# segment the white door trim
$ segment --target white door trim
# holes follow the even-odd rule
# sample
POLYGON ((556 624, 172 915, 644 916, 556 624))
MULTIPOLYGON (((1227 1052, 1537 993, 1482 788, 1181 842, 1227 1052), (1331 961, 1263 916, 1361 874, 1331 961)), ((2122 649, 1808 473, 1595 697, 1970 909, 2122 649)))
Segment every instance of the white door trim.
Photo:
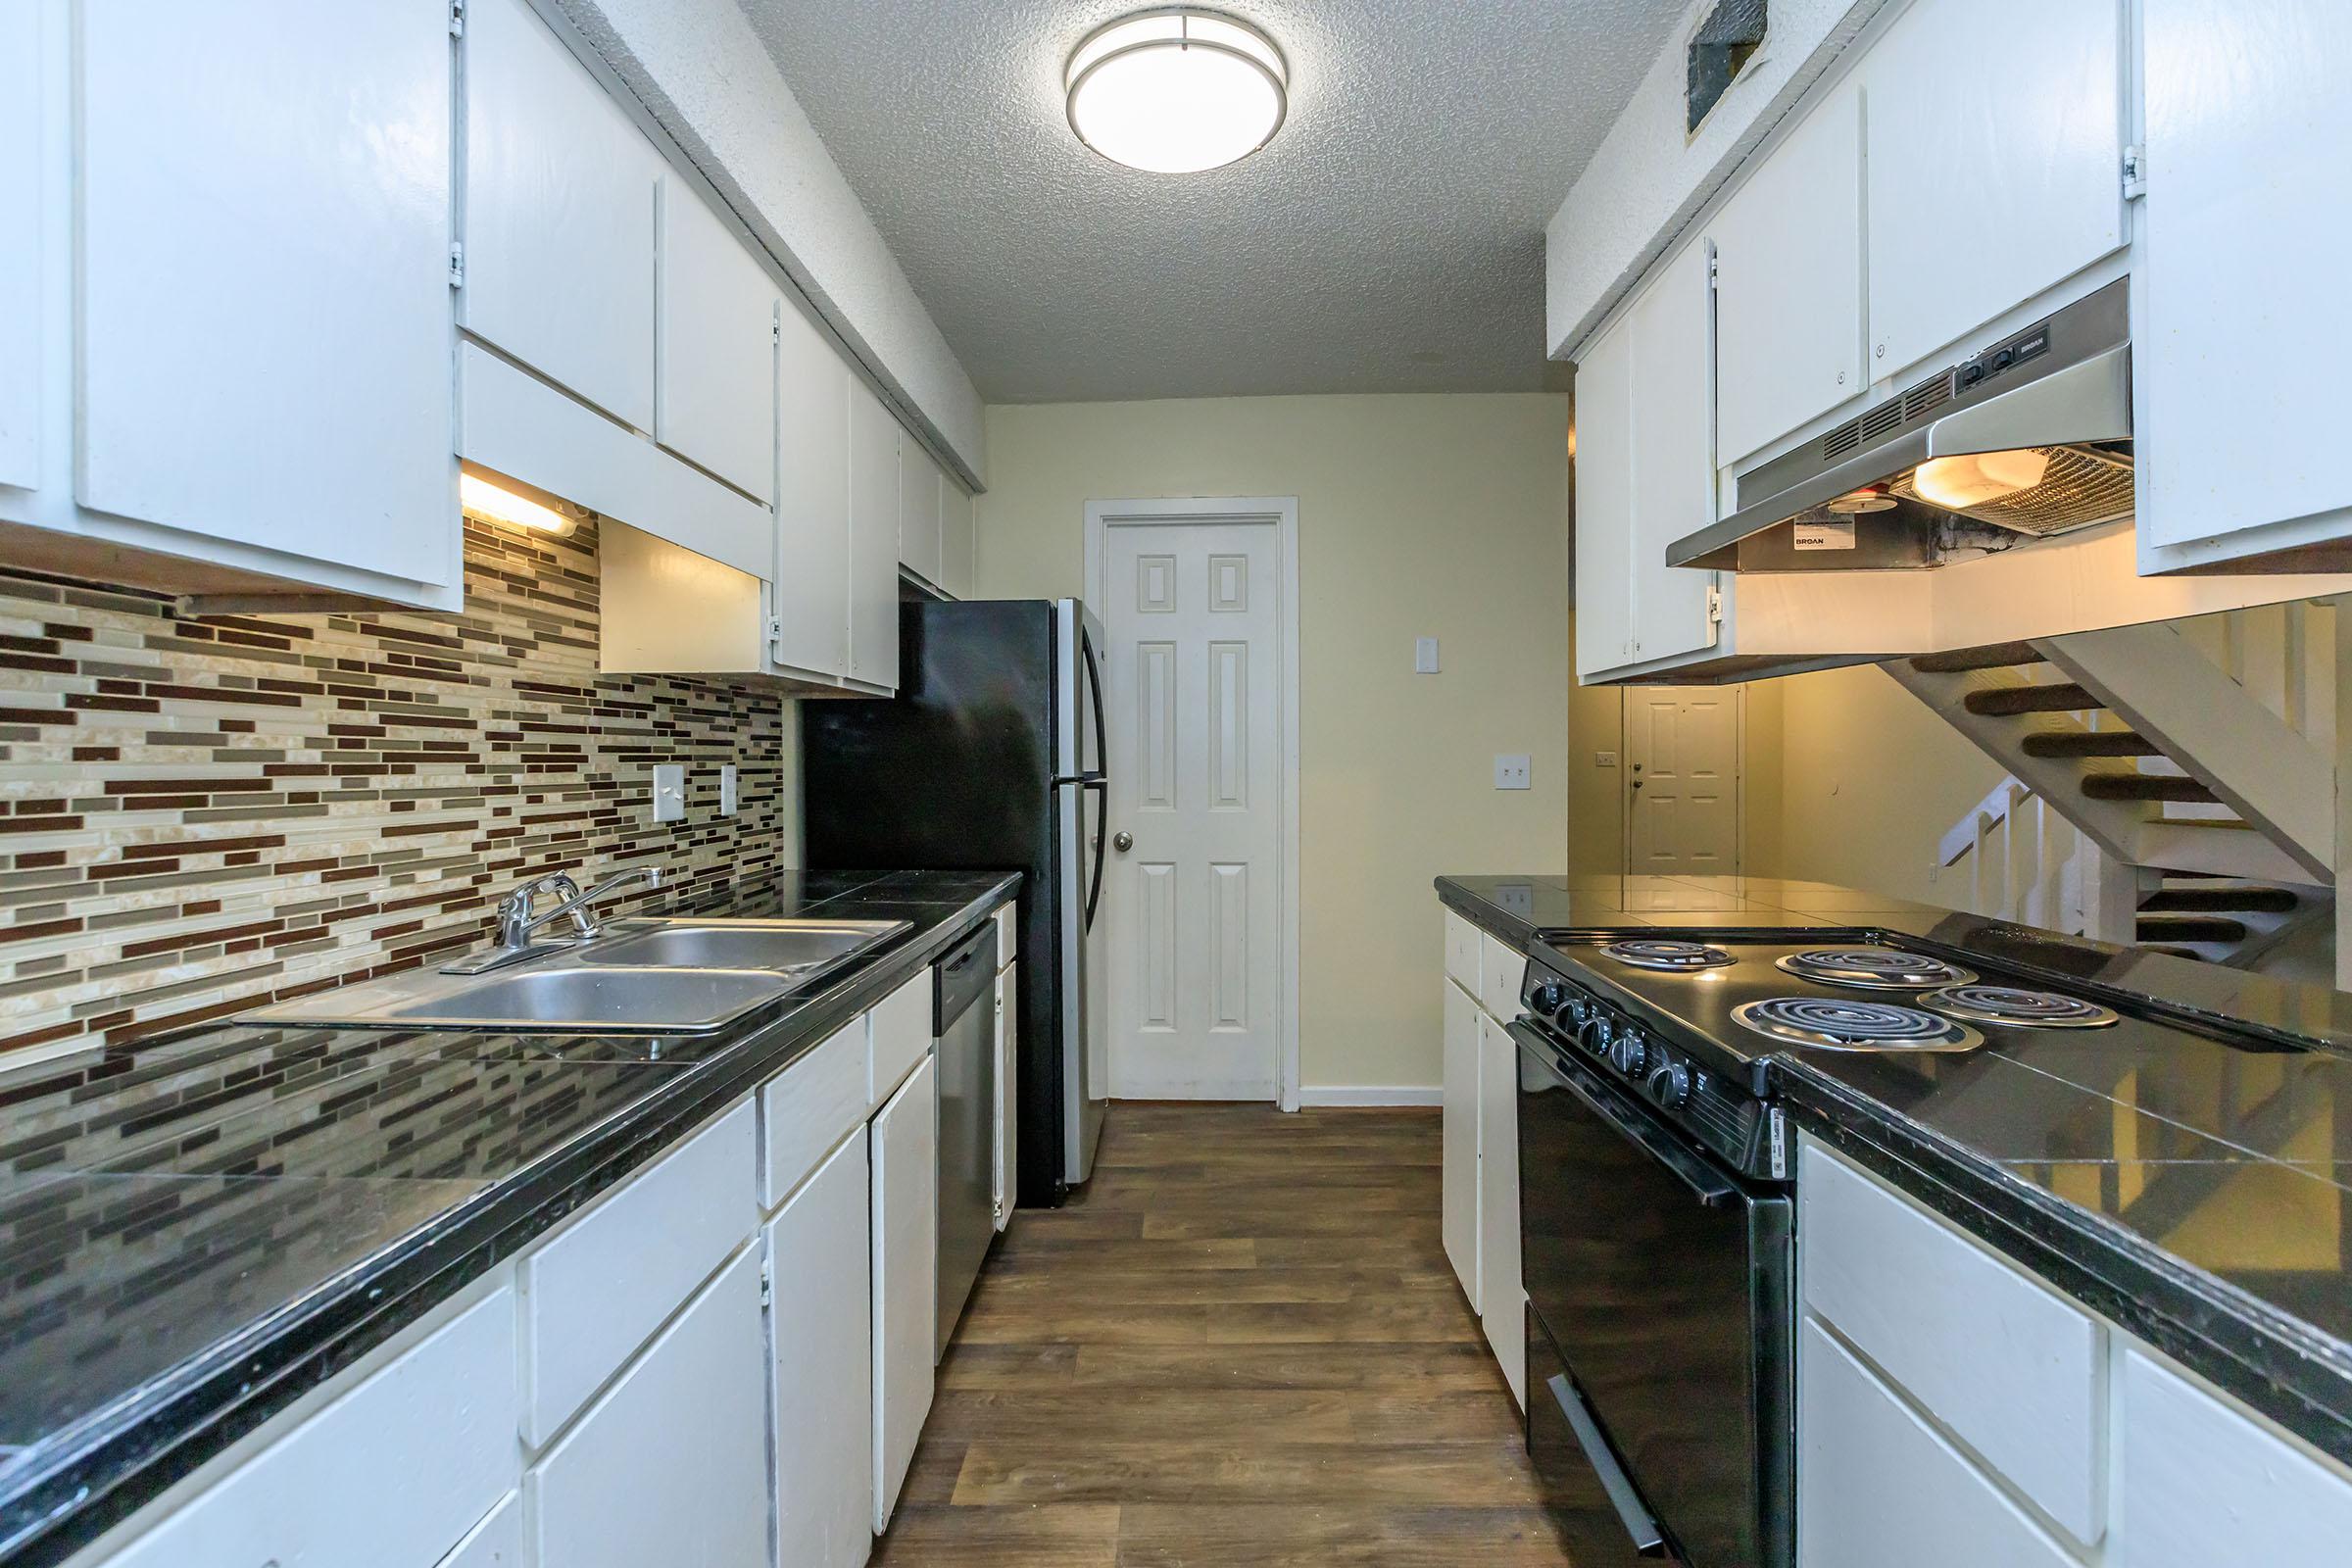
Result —
POLYGON ((1296 497, 1196 497, 1088 501, 1086 510, 1084 596, 1090 605, 1107 604, 1107 528, 1125 525, 1269 523, 1277 528, 1283 579, 1279 611, 1280 667, 1278 682, 1281 791, 1278 905, 1280 911, 1282 996, 1279 1105, 1286 1112, 1299 1109, 1299 927, 1298 923, 1299 757, 1298 555, 1296 497))

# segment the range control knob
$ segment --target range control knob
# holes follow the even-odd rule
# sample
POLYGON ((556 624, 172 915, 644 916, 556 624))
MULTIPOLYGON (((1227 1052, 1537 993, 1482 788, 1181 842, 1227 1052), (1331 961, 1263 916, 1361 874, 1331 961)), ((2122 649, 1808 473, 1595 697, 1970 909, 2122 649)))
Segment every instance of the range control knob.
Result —
POLYGON ((1548 1019, 1560 1014, 1571 998, 1566 984, 1558 982, 1543 982, 1530 989, 1527 1001, 1528 1009, 1537 1016, 1548 1019))
POLYGON ((1606 1056, 1611 1049, 1612 1026, 1609 1018, 1597 1005, 1588 1008, 1586 1016, 1576 1029, 1579 1044, 1595 1054, 1606 1056))
POLYGON ((1620 1071, 1630 1077, 1640 1078, 1647 1058, 1646 1044, 1641 1030, 1629 1024, 1616 1031, 1610 1047, 1611 1059, 1620 1071))
POLYGON ((1690 1099, 1690 1083, 1689 1069, 1681 1062, 1665 1061, 1654 1067, 1647 1077, 1647 1090, 1652 1101, 1663 1108, 1674 1109, 1683 1106, 1690 1099))

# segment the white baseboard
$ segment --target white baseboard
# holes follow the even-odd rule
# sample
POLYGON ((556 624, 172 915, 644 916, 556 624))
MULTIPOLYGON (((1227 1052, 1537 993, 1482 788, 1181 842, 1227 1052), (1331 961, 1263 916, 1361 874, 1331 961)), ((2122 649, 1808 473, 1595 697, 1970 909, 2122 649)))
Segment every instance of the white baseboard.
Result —
POLYGON ((1302 1086, 1298 1094, 1300 1107, 1386 1106, 1440 1106, 1443 1102, 1443 1089, 1439 1086, 1302 1086))

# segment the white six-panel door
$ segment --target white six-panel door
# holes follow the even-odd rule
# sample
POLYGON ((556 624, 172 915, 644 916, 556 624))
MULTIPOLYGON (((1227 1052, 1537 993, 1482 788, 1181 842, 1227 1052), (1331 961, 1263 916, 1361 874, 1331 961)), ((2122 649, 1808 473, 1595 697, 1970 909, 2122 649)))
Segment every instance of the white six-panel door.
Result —
POLYGON ((1730 874, 1738 871, 1738 687, 1635 688, 1627 690, 1625 708, 1628 872, 1730 874))
POLYGON ((1268 522, 1123 524, 1105 529, 1104 614, 1112 850, 1105 872, 1109 943, 1109 1061, 1115 1098, 1275 1099, 1281 1063, 1280 919, 1280 531, 1268 522), (1121 832, 1133 836, 1129 850, 1116 849, 1121 832))

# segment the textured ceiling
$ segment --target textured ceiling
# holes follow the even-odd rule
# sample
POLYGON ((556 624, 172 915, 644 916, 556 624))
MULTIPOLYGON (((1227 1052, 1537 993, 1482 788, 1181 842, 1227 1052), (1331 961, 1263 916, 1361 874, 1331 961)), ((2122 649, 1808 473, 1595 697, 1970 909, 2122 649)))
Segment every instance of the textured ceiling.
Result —
POLYGON ((1069 51, 1093 26, 1144 6, 1115 0, 740 0, 745 12, 950 342, 988 401, 1024 402, 1303 392, 1529 389, 1544 385, 1544 226, 1662 43, 1684 0, 1248 0, 1216 7, 1251 19, 1277 38, 1292 64, 1291 118, 1270 146, 1234 166, 1197 175, 1151 175, 1114 167, 1078 144, 1064 118, 1058 74, 1069 51))

